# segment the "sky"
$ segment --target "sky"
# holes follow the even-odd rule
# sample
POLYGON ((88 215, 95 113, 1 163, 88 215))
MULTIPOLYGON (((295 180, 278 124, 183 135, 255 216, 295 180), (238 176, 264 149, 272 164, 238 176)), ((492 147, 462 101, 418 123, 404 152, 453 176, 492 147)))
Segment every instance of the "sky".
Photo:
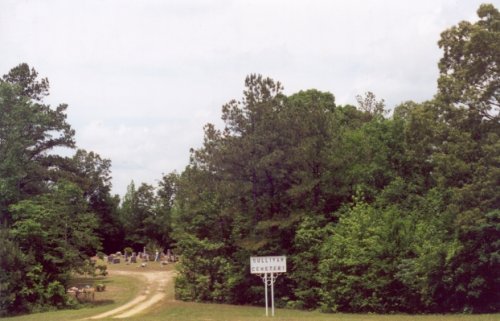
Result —
POLYGON ((222 127, 221 106, 228 101, 241 98, 247 74, 256 73, 281 81, 287 94, 313 88, 334 93, 337 104, 356 104, 356 95, 371 91, 391 109, 406 100, 423 101, 432 98, 436 91, 437 65, 441 52, 437 44, 441 32, 462 20, 475 21, 479 0, 423 0, 415 1, 393 0, 300 0, 207 1, 197 0, 84 0, 0 0, 0 76, 24 61, 50 81, 50 95, 45 101, 55 107, 61 103, 68 103, 68 121, 76 131, 77 146, 111 160, 113 193, 124 195, 127 186, 131 181, 156 185, 163 175, 174 171, 181 172, 189 162, 189 148, 199 148, 203 141, 203 126, 210 122, 222 127))

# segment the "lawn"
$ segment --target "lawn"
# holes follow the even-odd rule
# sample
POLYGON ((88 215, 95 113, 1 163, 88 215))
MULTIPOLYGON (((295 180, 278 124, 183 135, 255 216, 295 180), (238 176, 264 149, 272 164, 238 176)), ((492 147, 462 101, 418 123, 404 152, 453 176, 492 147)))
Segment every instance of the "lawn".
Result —
POLYGON ((148 313, 147 315, 132 317, 126 320, 135 321, 259 321, 264 320, 287 321, 400 321, 496 321, 500 321, 500 314, 480 315, 388 315, 366 314, 326 314, 315 311, 311 312, 285 309, 277 309, 275 313, 275 317, 266 317, 264 307, 237 306, 222 304, 209 304, 185 302, 173 301, 169 300, 148 313))
MULTIPOLYGON (((128 318, 125 320, 136 321, 256 321, 261 320, 292 321, 411 321, 500 321, 500 314, 466 315, 388 315, 366 314, 326 314, 315 311, 311 312, 285 309, 277 309, 275 318, 266 317, 264 307, 237 306, 222 304, 209 304, 175 301, 174 297, 173 282, 166 290, 166 299, 152 307, 147 313, 128 318)), ((91 306, 76 310, 56 311, 2 319, 6 321, 61 321, 80 320, 112 309, 131 300, 139 291, 143 280, 129 276, 115 276, 100 280, 94 280, 106 283, 106 292, 96 293, 96 302, 91 306)), ((149 270, 154 271, 173 269, 172 265, 164 267, 157 263, 152 263, 144 268, 132 264, 128 265, 122 264, 108 266, 109 270, 145 271, 149 270)), ((118 319, 106 318, 99 320, 108 321, 118 319)))

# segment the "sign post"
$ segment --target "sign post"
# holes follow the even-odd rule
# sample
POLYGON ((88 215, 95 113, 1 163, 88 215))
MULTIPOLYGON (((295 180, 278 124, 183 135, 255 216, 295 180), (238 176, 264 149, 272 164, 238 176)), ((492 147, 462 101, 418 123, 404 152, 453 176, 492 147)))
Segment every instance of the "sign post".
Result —
POLYGON ((265 285, 265 306, 266 316, 268 316, 268 294, 267 277, 267 272, 264 276, 263 280, 265 285))
POLYGON ((274 284, 276 279, 280 273, 286 273, 286 256, 273 256, 255 257, 251 256, 250 259, 250 270, 251 274, 256 274, 260 276, 264 283, 265 287, 265 302, 266 316, 268 316, 268 286, 272 287, 271 288, 271 312, 274 317, 274 284))

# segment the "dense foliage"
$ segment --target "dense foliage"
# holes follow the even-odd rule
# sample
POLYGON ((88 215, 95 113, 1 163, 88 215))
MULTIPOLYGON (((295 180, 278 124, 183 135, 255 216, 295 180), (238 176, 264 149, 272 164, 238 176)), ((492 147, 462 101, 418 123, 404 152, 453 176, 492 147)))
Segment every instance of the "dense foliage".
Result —
POLYGON ((279 277, 275 289, 278 306, 326 311, 375 312, 500 312, 500 117, 499 102, 500 14, 492 4, 479 7, 477 23, 463 22, 443 32, 438 46, 443 49, 437 93, 433 100, 420 103, 409 101, 396 106, 389 115, 383 102, 370 92, 357 97, 358 106, 336 104, 333 94, 312 89, 285 96, 281 83, 258 75, 247 76, 242 101, 233 100, 222 107, 223 129, 207 124, 202 148, 191 151, 191 162, 182 173, 164 174, 157 186, 131 183, 122 200, 111 194, 111 162, 92 152, 78 149, 71 158, 58 155, 59 148, 75 148, 74 131, 66 120, 66 104, 53 108, 43 102, 50 85, 25 63, 14 68, 0 80, 0 316, 70 305, 65 289, 72 273, 86 270, 90 256, 101 250, 108 253, 120 250, 153 252, 173 247, 182 254, 175 286, 178 299, 262 305, 262 281, 248 272, 250 255, 288 255, 288 273, 279 277))
POLYGON ((54 152, 54 148, 75 148, 74 132, 66 121, 66 105, 62 104, 55 108, 43 103, 43 98, 48 95, 49 84, 47 79, 39 79, 37 72, 26 64, 19 64, 0 80, 0 316, 10 314, 42 310, 51 307, 64 307, 71 303, 66 296, 66 288, 71 272, 83 270, 89 266, 88 258, 101 248, 101 241, 111 245, 114 231, 109 225, 115 226, 113 215, 118 202, 110 196, 110 161, 101 159, 96 153, 78 150, 73 157, 63 157, 54 152))
POLYGON ((173 205, 177 176, 173 174, 165 175, 156 189, 144 183, 137 190, 131 185, 121 204, 119 197, 111 195, 111 162, 95 153, 79 149, 70 157, 62 157, 55 151, 64 148, 75 148, 74 131, 66 120, 66 104, 53 108, 42 101, 49 93, 49 83, 46 78, 40 79, 34 69, 23 63, 13 69, 0 80, 0 245, 0 316, 41 310, 53 307, 64 307, 72 304, 66 296, 66 289, 71 273, 89 269, 89 257, 101 250, 107 253, 121 251, 130 245, 137 251, 142 250, 144 246, 151 247, 150 253, 157 249, 168 249, 172 243, 170 215, 173 205))
POLYGON ((179 299, 236 303, 263 303, 261 280, 249 274, 249 256, 287 254, 290 272, 279 278, 275 290, 280 305, 326 311, 423 312, 500 311, 500 127, 498 109, 499 87, 500 18, 497 9, 490 5, 482 5, 478 11, 479 21, 474 23, 464 22, 443 32, 439 46, 445 51, 439 65, 439 91, 433 100, 421 103, 407 102, 395 107, 391 116, 387 116, 384 104, 371 93, 358 98, 359 107, 337 105, 332 94, 309 89, 286 97, 279 82, 257 75, 247 76, 242 101, 232 100, 222 108, 223 130, 206 124, 203 147, 192 151, 191 163, 178 179, 173 223, 177 244, 183 255, 175 293, 179 299))
POLYGON ((156 188, 148 184, 142 183, 137 190, 133 181, 128 186, 127 191, 119 208, 118 216, 122 227, 122 231, 124 235, 124 244, 131 247, 136 251, 143 251, 145 247, 148 253, 154 253, 157 251, 167 251, 173 244, 171 227, 172 228, 171 218, 175 193, 177 176, 174 172, 170 174, 164 175, 156 188))

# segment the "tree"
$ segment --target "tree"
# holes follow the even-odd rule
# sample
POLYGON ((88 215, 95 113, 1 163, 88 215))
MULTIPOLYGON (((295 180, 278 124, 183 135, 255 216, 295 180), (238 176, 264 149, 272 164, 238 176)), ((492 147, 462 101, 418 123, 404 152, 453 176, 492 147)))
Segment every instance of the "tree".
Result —
POLYGON ((61 169, 67 173, 66 178, 76 183, 83 190, 85 199, 87 200, 90 210, 96 214, 99 222, 97 232, 103 243, 103 250, 107 253, 112 253, 123 249, 123 228, 118 216, 118 212, 119 198, 111 196, 111 161, 108 159, 103 159, 96 153, 78 149, 73 157, 67 161, 67 166, 61 169))
POLYGON ((500 211, 496 210, 486 214, 483 221, 478 225, 474 225, 460 231, 459 240, 461 245, 456 254, 449 263, 447 270, 451 280, 450 294, 447 298, 446 305, 457 311, 470 311, 478 313, 493 312, 500 310, 500 272, 498 268, 500 265, 500 211))
POLYGON ((157 188, 151 185, 142 183, 137 190, 133 181, 129 185, 125 196, 119 210, 121 223, 123 225, 125 234, 125 243, 129 246, 142 249, 145 246, 152 251, 168 249, 174 244, 172 226, 172 219, 174 203, 174 197, 177 192, 177 174, 172 173, 167 175, 164 175, 157 188))
POLYGON ((38 79, 38 72, 33 68, 30 69, 29 65, 25 63, 22 63, 10 70, 10 72, 2 77, 3 81, 14 85, 18 87, 20 91, 20 95, 28 98, 33 101, 40 102, 42 101, 44 97, 49 95, 49 83, 47 78, 38 79))
MULTIPOLYGON (((146 237, 144 234, 144 220, 147 216, 148 211, 149 212, 153 210, 150 208, 145 208, 139 209, 139 201, 138 192, 133 181, 127 186, 127 192, 124 197, 120 209, 120 216, 121 224, 123 225, 125 234, 125 243, 133 247, 142 247, 146 245, 146 237)), ((152 188, 150 185, 144 184, 143 190, 151 190, 152 188)))
POLYGON ((48 305, 63 307, 67 304, 65 289, 70 278, 71 271, 83 271, 90 256, 100 249, 100 242, 94 232, 97 226, 97 221, 93 213, 89 212, 82 191, 74 184, 67 182, 59 182, 51 188, 51 192, 9 206, 15 222, 10 229, 7 243, 11 255, 22 253, 17 260, 26 263, 15 267, 10 264, 6 269, 7 274, 21 276, 18 284, 9 284, 11 288, 15 286, 15 291, 5 298, 2 290, 2 300, 8 302, 8 312, 23 312, 41 309, 48 305), (12 243, 17 245, 12 250, 12 243))
POLYGON ((294 241, 294 255, 290 257, 289 261, 293 264, 294 268, 291 272, 290 279, 294 282, 293 291, 296 300, 289 302, 288 305, 295 308, 312 309, 317 308, 321 299, 321 279, 320 266, 323 245, 333 233, 333 224, 329 223, 324 219, 319 219, 312 216, 305 216, 302 220, 296 231, 294 241))
POLYGON ((67 273, 71 270, 80 270, 86 258, 94 254, 100 247, 99 239, 95 236, 94 231, 97 227, 97 221, 94 213, 90 212, 86 201, 81 190, 75 184, 62 181, 51 188, 51 192, 31 199, 22 201, 11 206, 15 222, 11 228, 11 232, 14 238, 19 244, 23 252, 32 254, 36 261, 42 263, 45 273, 56 279, 61 276, 68 277, 67 273))
POLYGON ((491 4, 482 4, 477 12, 480 20, 475 23, 463 21, 442 33, 439 46, 444 52, 439 64, 440 76, 438 80, 439 95, 445 102, 462 104, 477 112, 483 117, 498 122, 499 116, 498 111, 500 107, 500 58, 498 52, 500 52, 500 12, 491 4))
POLYGON ((383 115, 386 113, 385 108, 385 103, 383 99, 379 101, 377 101, 375 94, 369 91, 364 94, 364 97, 360 95, 357 95, 356 98, 360 110, 368 114, 373 116, 378 115, 383 115))
POLYGON ((378 208, 361 201, 359 194, 353 206, 342 209, 339 222, 334 226, 331 234, 324 243, 321 252, 320 273, 318 278, 321 283, 321 301, 322 309, 327 311, 390 312, 398 311, 413 312, 419 309, 415 304, 412 294, 400 280, 394 277, 399 270, 402 258, 407 257, 412 239, 411 229, 414 225, 414 217, 406 216, 397 207, 378 208))
POLYGON ((0 261, 0 316, 5 316, 14 312, 24 312, 29 311, 28 303, 19 294, 23 289, 25 273, 24 268, 29 265, 27 264, 25 255, 21 250, 16 242, 11 237, 8 229, 0 227, 0 242, 2 245, 0 248, 0 257, 2 258, 0 261))
POLYGON ((23 64, 15 68, 0 81, 0 134, 0 221, 10 225, 11 221, 8 206, 22 199, 45 192, 49 183, 57 180, 58 173, 57 169, 63 161, 62 157, 47 153, 56 147, 74 147, 74 132, 66 121, 65 111, 68 105, 61 104, 54 110, 48 105, 41 103, 40 99, 48 93, 48 84, 46 80, 36 81, 37 73, 23 64))
POLYGON ((65 289, 70 272, 82 270, 87 258, 100 248, 100 240, 95 236, 96 221, 94 215, 88 207, 91 195, 85 195, 71 180, 82 183, 75 178, 80 174, 70 159, 53 153, 54 148, 73 148, 75 144, 73 130, 66 120, 67 105, 62 104, 55 108, 43 103, 43 98, 48 95, 49 84, 47 78, 39 80, 37 72, 26 64, 21 64, 13 69, 0 80, 0 217, 2 246, 0 303, 1 301, 0 315, 41 310, 49 306, 62 307, 68 304, 65 289))
POLYGON ((383 101, 378 101, 372 93, 357 97, 360 108, 336 105, 332 94, 311 90, 285 96, 280 83, 258 75, 247 76, 242 101, 232 100, 222 108, 223 130, 207 124, 202 148, 192 151, 190 166, 180 175, 173 210, 174 233, 183 256, 176 289, 179 299, 240 303, 260 303, 255 291, 261 282, 247 274, 249 255, 286 254, 289 258, 288 273, 275 285, 276 295, 285 298, 278 304, 311 309, 320 307, 326 311, 397 312, 498 311, 498 225, 500 165, 500 124, 498 120, 498 12, 492 5, 482 5, 479 10, 480 21, 473 24, 464 22, 444 32, 439 44, 444 51, 440 64, 439 92, 435 99, 421 103, 405 102, 396 108, 392 118, 386 118, 383 101))
POLYGON ((163 175, 162 179, 159 183, 156 191, 154 209, 154 215, 145 220, 147 235, 164 249, 171 248, 174 244, 172 225, 172 219, 174 207, 174 202, 177 191, 178 174, 174 173, 163 175))
POLYGON ((282 121, 283 135, 288 138, 284 150, 285 157, 284 162, 287 168, 286 172, 290 177, 289 188, 287 192, 292 198, 295 210, 301 210, 322 213, 329 213, 336 205, 330 188, 332 181, 331 172, 332 166, 329 152, 337 147, 335 143, 340 125, 337 118, 338 111, 334 96, 330 93, 313 90, 299 92, 288 97, 286 101, 286 107, 279 117, 282 121))

